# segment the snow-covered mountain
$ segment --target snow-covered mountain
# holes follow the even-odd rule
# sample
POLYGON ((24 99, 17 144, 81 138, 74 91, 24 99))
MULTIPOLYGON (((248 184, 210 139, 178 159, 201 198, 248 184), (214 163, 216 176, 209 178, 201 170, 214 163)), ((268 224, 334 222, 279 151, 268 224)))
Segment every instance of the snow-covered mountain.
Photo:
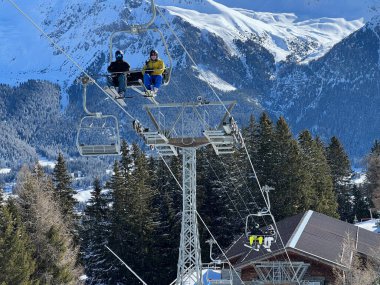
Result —
MULTIPOLYGON (((322 0, 258 0, 254 1, 236 0, 155 0, 176 33, 198 64, 198 70, 193 67, 180 45, 167 26, 164 19, 158 15, 155 24, 163 33, 169 45, 174 67, 173 79, 170 86, 163 88, 162 101, 177 101, 188 100, 199 95, 212 96, 204 80, 205 76, 222 98, 237 99, 240 103, 236 116, 241 120, 246 120, 249 113, 265 110, 272 114, 285 116, 296 131, 303 128, 311 128, 326 138, 337 133, 353 155, 362 155, 375 136, 375 130, 360 144, 360 151, 356 151, 358 139, 352 144, 352 132, 344 132, 354 123, 336 119, 333 125, 322 117, 327 107, 321 103, 328 101, 330 89, 321 88, 321 82, 328 82, 336 94, 340 82, 345 82, 348 89, 358 79, 353 76, 362 76, 363 86, 377 74, 378 64, 376 57, 377 33, 367 34, 373 41, 369 50, 363 47, 371 56, 371 63, 375 64, 371 79, 365 73, 367 60, 349 52, 352 46, 368 39, 354 36, 372 26, 375 31, 378 23, 370 18, 378 11, 377 0, 338 0, 334 1, 322 0), (351 77, 345 77, 344 73, 351 73, 351 77), (339 58, 340 65, 333 62, 339 58), (360 70, 364 73, 354 73, 360 70)), ((149 1, 137 0, 88 1, 84 4, 75 0, 61 1, 35 0, 37 1, 17 1, 21 8, 29 15, 82 67, 94 75, 105 73, 109 58, 108 53, 109 36, 113 31, 125 29, 128 25, 146 22, 150 16, 149 1)), ((61 102, 71 113, 64 114, 72 117, 78 114, 80 99, 77 88, 73 87, 74 81, 82 72, 59 52, 53 49, 50 43, 7 1, 2 1, 0 12, 0 73, 0 83, 15 85, 28 79, 44 79, 61 85, 61 102)), ((164 60, 168 60, 162 44, 156 34, 150 33, 140 37, 122 35, 115 38, 114 49, 125 49, 127 61, 134 67, 141 66, 151 48, 157 48, 164 60)), ((341 98, 336 98, 331 109, 342 107, 341 98)), ((360 125, 365 124, 370 118, 363 114, 360 125)), ((103 101, 92 103, 99 107, 103 101)))
MULTIPOLYGON (((194 27, 223 39, 229 48, 228 52, 232 55, 242 56, 234 45, 234 41, 251 39, 267 48, 274 56, 276 61, 284 60, 289 56, 305 62, 322 56, 335 44, 364 25, 364 15, 357 14, 357 18, 348 20, 344 19, 346 12, 342 10, 342 16, 337 18, 317 17, 300 21, 297 15, 293 13, 257 12, 253 10, 261 1, 252 1, 252 9, 232 8, 219 3, 224 2, 227 6, 229 1, 198 0, 191 4, 176 0, 158 0, 158 5, 169 12, 168 18, 171 22, 175 17, 179 17, 194 27)), ((146 21, 149 16, 149 5, 141 5, 145 8, 139 7, 139 1, 88 1, 85 5, 77 1, 49 1, 39 0, 32 3, 28 1, 20 1, 19 6, 29 15, 82 66, 86 68, 93 63, 99 53, 107 51, 109 33, 123 26, 123 20, 129 24, 146 21)), ((7 67, 0 71, 0 83, 16 83, 30 78, 47 79, 54 82, 72 79, 80 73, 66 58, 51 47, 46 39, 24 18, 7 1, 3 1, 0 20, 0 38, 3 39, 0 49, 0 65, 7 67)), ((129 51, 131 55, 129 59, 140 65, 145 57, 137 52, 129 51)), ((158 23, 162 25, 162 19, 158 18, 158 23)), ((168 37, 170 33, 166 28, 165 32, 168 37)), ((368 6, 361 4, 362 9, 368 6)), ((358 1, 347 1, 353 3, 358 1)))

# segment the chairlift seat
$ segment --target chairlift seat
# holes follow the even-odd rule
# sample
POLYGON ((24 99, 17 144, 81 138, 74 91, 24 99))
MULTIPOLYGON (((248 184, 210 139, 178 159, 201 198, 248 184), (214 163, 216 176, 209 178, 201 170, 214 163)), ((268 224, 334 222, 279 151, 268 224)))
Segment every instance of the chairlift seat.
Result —
POLYGON ((127 87, 138 86, 136 87, 140 86, 139 80, 143 80, 143 75, 141 71, 142 70, 132 70, 134 71, 130 71, 127 75, 127 87))
POLYGON ((90 116, 86 116, 82 118, 79 127, 77 134, 76 143, 80 155, 85 156, 108 155, 120 155, 120 138, 119 131, 118 122, 116 117, 112 115, 106 115, 96 116, 92 115, 90 116))
MULTIPOLYGON (((127 75, 127 87, 140 87, 141 85, 139 81, 143 81, 143 78, 144 76, 141 69, 136 69, 138 70, 131 70, 127 75)), ((170 77, 169 79, 170 73, 169 69, 171 68, 165 68, 165 69, 162 75, 163 75, 163 82, 162 80, 163 85, 167 85, 170 79, 170 77)))
POLYGON ((218 280, 208 280, 209 284, 216 285, 230 285, 232 284, 232 280, 227 280, 227 279, 225 280, 222 279, 218 280))
POLYGON ((84 156, 88 156, 95 155, 93 156, 100 155, 119 155, 120 153, 119 154, 120 151, 115 144, 111 144, 113 145, 80 145, 78 149, 79 149, 80 154, 84 156))

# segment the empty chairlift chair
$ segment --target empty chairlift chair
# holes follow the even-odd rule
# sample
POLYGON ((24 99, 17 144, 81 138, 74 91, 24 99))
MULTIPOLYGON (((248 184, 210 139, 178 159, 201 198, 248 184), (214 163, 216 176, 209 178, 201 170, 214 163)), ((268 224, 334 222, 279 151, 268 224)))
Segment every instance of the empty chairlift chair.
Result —
POLYGON ((99 112, 90 112, 87 108, 86 104, 87 98, 87 85, 92 83, 89 77, 84 76, 80 79, 83 86, 83 108, 87 116, 82 118, 77 132, 76 143, 80 155, 85 156, 112 155, 120 155, 120 140, 118 120, 114 115, 104 115, 99 112))
POLYGON ((83 156, 112 155, 116 155, 120 154, 120 140, 118 122, 115 116, 109 115, 102 115, 98 116, 87 116, 82 118, 77 135, 77 146, 79 153, 83 156))
POLYGON ((232 270, 229 263, 228 262, 224 262, 218 259, 214 259, 212 255, 213 243, 214 245, 215 241, 211 239, 210 239, 205 242, 209 243, 210 247, 210 258, 211 262, 207 264, 206 269, 207 267, 206 278, 207 284, 214 285, 233 285, 233 277, 232 270))

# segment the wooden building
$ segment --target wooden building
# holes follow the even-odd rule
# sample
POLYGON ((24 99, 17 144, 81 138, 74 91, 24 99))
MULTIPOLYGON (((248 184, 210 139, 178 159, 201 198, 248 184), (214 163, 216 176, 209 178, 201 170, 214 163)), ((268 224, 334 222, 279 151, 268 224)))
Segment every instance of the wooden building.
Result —
MULTIPOLYGON (((277 226, 280 234, 272 245, 269 251, 263 248, 256 251, 246 247, 247 239, 244 235, 237 239, 226 252, 227 256, 246 285, 266 284, 287 284, 324 285, 333 284, 335 278, 334 269, 343 271, 347 269, 347 256, 350 257, 352 250, 348 250, 344 245, 350 240, 356 252, 365 257, 376 257, 380 249, 380 235, 314 211, 309 211, 290 217, 278 222, 277 226)), ((234 284, 241 284, 239 278, 234 278, 234 284)))

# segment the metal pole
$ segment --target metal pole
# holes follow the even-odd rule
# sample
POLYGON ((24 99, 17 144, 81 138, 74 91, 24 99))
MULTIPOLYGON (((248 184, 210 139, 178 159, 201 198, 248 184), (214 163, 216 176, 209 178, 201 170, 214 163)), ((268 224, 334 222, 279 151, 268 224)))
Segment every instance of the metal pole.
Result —
POLYGON ((191 148, 182 148, 183 162, 183 206, 181 232, 177 277, 176 285, 193 285, 196 281, 197 285, 202 285, 202 269, 201 254, 197 221, 196 200, 196 148, 189 147, 191 148))

